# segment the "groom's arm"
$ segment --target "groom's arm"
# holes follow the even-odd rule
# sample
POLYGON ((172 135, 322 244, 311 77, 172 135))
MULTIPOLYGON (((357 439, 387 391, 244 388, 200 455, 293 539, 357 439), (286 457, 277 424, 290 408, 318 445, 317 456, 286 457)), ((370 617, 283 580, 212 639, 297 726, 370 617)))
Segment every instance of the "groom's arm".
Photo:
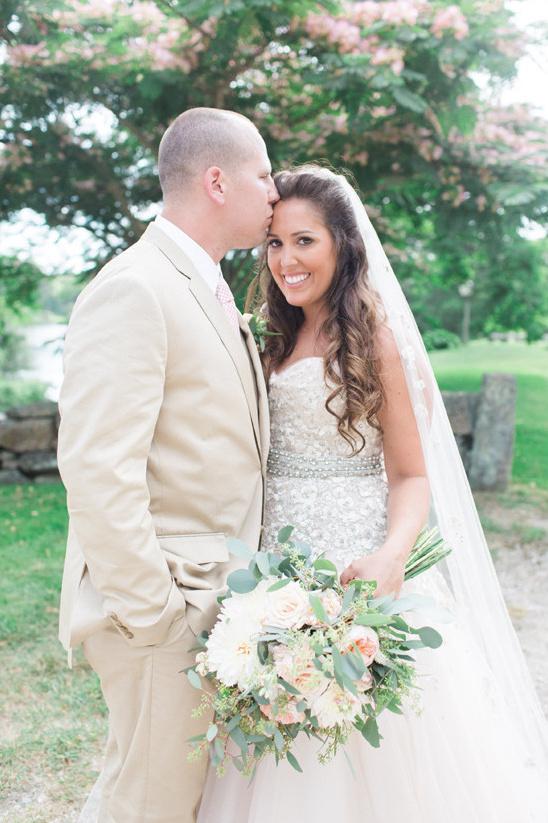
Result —
POLYGON ((177 589, 157 540, 149 506, 149 493, 146 481, 147 464, 154 432, 163 399, 167 353, 167 337, 162 310, 152 290, 128 272, 121 272, 93 283, 77 302, 68 330, 65 348, 65 379, 60 397, 59 468, 65 485, 71 522, 95 587, 105 598, 106 612, 117 627, 125 627, 125 635, 134 645, 148 645, 162 641, 175 615, 184 609, 182 595, 177 589))

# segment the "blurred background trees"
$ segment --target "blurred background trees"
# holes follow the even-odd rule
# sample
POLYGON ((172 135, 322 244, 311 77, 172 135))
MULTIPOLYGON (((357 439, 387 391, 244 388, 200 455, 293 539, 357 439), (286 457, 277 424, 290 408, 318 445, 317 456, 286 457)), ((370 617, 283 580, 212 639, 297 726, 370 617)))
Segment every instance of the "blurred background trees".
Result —
MULTIPOLYGON (((539 241, 528 240, 524 228, 531 223, 545 227, 548 213, 548 124, 525 105, 501 106, 494 102, 502 85, 515 77, 516 63, 529 44, 501 0, 465 0, 457 5, 443 0, 366 0, 362 2, 287 0, 3 0, 0 28, 5 44, 2 87, 3 182, 1 200, 4 221, 18 220, 22 209, 33 209, 50 228, 84 231, 82 270, 88 277, 109 257, 135 240, 158 209, 160 192, 155 171, 158 142, 168 123, 188 106, 218 106, 242 112, 255 122, 265 138, 274 169, 315 159, 351 171, 424 332, 462 332, 464 302, 458 287, 468 283, 472 291, 471 336, 510 329, 526 331, 529 339, 538 339, 547 329, 546 255, 539 241)), ((236 252, 223 266, 241 300, 256 260, 252 252, 236 252)), ((40 265, 40 248, 32 254, 40 265)))

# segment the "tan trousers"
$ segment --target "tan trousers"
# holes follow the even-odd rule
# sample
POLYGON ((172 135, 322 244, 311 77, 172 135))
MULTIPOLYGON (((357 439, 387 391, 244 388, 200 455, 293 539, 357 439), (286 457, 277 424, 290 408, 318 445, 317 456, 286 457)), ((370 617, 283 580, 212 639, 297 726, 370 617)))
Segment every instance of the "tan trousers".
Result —
POLYGON ((197 764, 188 762, 188 738, 205 731, 210 719, 209 714, 197 720, 191 717, 192 710, 199 704, 202 693, 190 685, 182 670, 194 662, 194 654, 188 650, 195 645, 195 639, 183 615, 173 622, 164 645, 133 648, 114 627, 105 628, 83 641, 84 653, 100 679, 103 693, 109 712, 109 732, 103 776, 102 796, 98 823, 194 823, 205 780, 207 758, 203 757, 197 764))

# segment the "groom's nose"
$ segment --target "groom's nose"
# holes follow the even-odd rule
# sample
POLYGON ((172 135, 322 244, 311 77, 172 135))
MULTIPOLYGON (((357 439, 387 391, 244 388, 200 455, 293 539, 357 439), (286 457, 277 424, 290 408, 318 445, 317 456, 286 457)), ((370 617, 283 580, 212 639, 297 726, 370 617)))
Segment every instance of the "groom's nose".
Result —
POLYGON ((268 203, 272 204, 276 203, 279 199, 279 193, 272 178, 270 182, 271 184, 269 188, 268 203))

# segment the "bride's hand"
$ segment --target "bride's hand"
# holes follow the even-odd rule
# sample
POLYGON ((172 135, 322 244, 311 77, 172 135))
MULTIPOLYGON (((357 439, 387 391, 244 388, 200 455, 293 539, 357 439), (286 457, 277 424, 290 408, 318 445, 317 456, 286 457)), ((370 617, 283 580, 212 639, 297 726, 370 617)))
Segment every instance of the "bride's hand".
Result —
POLYGON ((377 582, 377 587, 374 593, 374 597, 394 593, 396 599, 399 595, 404 581, 405 563, 401 559, 384 553, 381 548, 376 552, 353 561, 341 574, 341 584, 345 585, 353 579, 358 579, 377 582))

